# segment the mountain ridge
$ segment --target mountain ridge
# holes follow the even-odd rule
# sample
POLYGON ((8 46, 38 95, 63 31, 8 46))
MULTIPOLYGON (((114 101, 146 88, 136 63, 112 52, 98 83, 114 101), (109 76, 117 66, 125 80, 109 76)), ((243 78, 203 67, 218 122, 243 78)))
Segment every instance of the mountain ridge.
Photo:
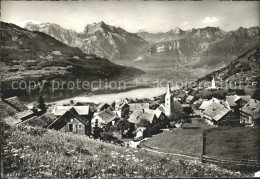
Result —
POLYGON ((102 22, 86 25, 83 33, 77 33, 61 28, 55 33, 51 24, 40 25, 26 26, 27 29, 41 31, 73 47, 78 47, 85 52, 91 54, 95 54, 102 57, 107 57, 110 61, 119 60, 128 60, 137 63, 136 66, 140 63, 153 63, 155 68, 158 63, 165 63, 174 66, 182 65, 195 67, 210 66, 214 66, 220 64, 228 64, 242 53, 251 48, 259 42, 260 31, 260 27, 255 27, 245 28, 241 27, 232 31, 225 31, 217 27, 193 28, 185 31, 179 28, 172 29, 166 32, 151 33, 143 31, 135 33, 130 33, 120 27, 115 27, 102 22))
POLYGON ((33 24, 31 23, 26 25, 25 28, 32 31, 40 31, 45 33, 70 46, 75 47, 79 47, 82 51, 86 53, 93 54, 110 59, 122 59, 135 58, 141 49, 142 49, 149 44, 140 37, 133 33, 130 33, 119 27, 115 27, 110 25, 106 25, 103 21, 100 22, 86 25, 84 31, 80 33, 66 29, 56 24, 47 23, 37 24, 33 24))
POLYGON ((45 80, 50 81, 54 79, 63 80, 70 80, 81 79, 86 80, 105 79, 130 78, 136 75, 143 74, 144 72, 138 69, 118 65, 113 63, 106 59, 101 58, 91 54, 84 53, 78 48, 71 47, 42 32, 30 31, 10 23, 1 22, 1 76, 2 90, 5 88, 10 90, 10 83, 14 81, 19 81, 24 80, 27 84, 30 80, 37 81, 45 80))

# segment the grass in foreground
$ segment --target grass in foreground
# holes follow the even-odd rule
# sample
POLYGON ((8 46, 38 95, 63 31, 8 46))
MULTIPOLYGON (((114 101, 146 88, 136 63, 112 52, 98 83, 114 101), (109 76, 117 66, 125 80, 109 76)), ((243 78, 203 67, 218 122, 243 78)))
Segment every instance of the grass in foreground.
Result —
POLYGON ((90 139, 86 136, 81 136, 68 134, 55 131, 48 131, 45 129, 26 126, 18 126, 8 130, 9 136, 6 140, 7 144, 4 148, 4 164, 5 172, 10 176, 32 177, 53 178, 67 178, 72 177, 74 178, 81 177, 85 178, 94 177, 211 177, 246 176, 245 174, 224 169, 212 164, 202 164, 194 160, 184 160, 171 156, 152 153, 139 149, 135 150, 113 145, 90 139))
POLYGON ((182 127, 185 129, 175 129, 172 131, 165 132, 154 136, 143 143, 151 147, 157 148, 161 151, 163 151, 182 154, 188 154, 188 155, 200 157, 202 153, 202 134, 205 129, 207 129, 211 128, 211 127, 205 124, 203 119, 192 119, 192 123, 190 124, 186 124, 182 127))
POLYGON ((260 160, 260 129, 258 128, 255 129, 250 127, 236 127, 234 128, 233 128, 221 131, 213 131, 209 132, 206 136, 206 155, 210 155, 227 158, 242 159, 260 160))

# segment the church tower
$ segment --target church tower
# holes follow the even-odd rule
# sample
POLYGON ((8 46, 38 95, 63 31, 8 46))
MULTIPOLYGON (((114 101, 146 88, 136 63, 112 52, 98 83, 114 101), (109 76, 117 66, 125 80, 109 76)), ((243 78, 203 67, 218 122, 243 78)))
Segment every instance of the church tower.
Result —
POLYGON ((170 116, 172 111, 171 107, 172 105, 172 97, 170 91, 170 84, 168 84, 167 92, 165 98, 165 114, 166 116, 170 116))
POLYGON ((216 88, 214 77, 214 75, 211 83, 211 88, 214 89, 216 88))

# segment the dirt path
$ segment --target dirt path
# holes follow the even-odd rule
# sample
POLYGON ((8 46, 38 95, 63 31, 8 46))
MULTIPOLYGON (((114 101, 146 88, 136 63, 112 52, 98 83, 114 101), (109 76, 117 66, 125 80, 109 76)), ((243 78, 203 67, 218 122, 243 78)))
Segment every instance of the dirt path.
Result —
POLYGON ((198 157, 191 156, 183 154, 173 153, 171 153, 160 151, 153 149, 145 147, 140 148, 142 149, 150 152, 152 152, 160 154, 166 154, 175 156, 184 157, 186 158, 199 160, 201 159, 198 157))

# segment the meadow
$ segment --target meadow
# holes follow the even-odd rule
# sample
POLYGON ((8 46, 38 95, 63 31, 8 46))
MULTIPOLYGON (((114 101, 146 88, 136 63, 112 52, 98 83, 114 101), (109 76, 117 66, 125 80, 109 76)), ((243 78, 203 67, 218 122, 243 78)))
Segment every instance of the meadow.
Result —
POLYGON ((212 164, 204 164, 197 160, 188 160, 173 156, 153 153, 145 150, 127 148, 91 139, 86 136, 74 135, 45 129, 37 127, 26 126, 20 125, 21 126, 12 127, 5 131, 5 140, 3 149, 4 163, 4 169, 6 176, 12 176, 38 178, 75 178, 80 177, 84 178, 111 177, 233 177, 250 176, 252 175, 225 169, 212 164))
POLYGON ((227 158, 242 159, 256 160, 260 160, 260 129, 258 128, 244 127, 237 127, 233 128, 229 128, 226 130, 215 130, 210 132, 206 134, 206 155, 227 158))
POLYGON ((161 151, 173 153, 186 154, 192 156, 200 157, 202 153, 202 135, 203 131, 212 127, 208 125, 206 125, 203 119, 194 119, 196 118, 192 119, 192 123, 188 123, 184 124, 182 129, 180 128, 176 128, 172 130, 158 134, 149 139, 144 142, 146 145, 151 147, 156 148, 161 151))

